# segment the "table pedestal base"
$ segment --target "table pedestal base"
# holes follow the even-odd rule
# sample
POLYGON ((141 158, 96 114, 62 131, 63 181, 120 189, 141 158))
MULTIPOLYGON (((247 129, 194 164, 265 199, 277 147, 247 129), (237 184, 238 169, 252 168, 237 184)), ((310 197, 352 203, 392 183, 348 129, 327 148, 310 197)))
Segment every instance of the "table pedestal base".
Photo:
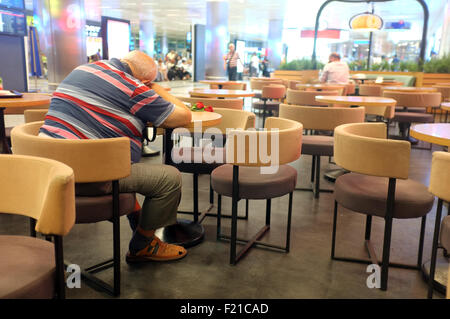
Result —
POLYGON ((202 242, 204 238, 204 229, 202 225, 189 220, 178 219, 176 224, 161 228, 156 230, 155 234, 164 242, 177 245, 182 246, 186 248, 194 246, 202 242))
MULTIPOLYGON (((438 255, 437 260, 434 280, 433 282, 433 286, 436 291, 445 295, 446 291, 446 287, 448 282, 449 262, 442 257, 438 255)), ((423 263, 422 272, 423 276, 428 283, 429 278, 430 266, 430 261, 423 263)))

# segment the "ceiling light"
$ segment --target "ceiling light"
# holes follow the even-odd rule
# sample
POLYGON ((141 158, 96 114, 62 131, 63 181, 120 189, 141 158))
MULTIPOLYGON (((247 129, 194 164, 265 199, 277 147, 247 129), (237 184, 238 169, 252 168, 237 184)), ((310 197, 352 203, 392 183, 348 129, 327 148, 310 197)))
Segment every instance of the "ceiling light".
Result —
POLYGON ((367 11, 356 15, 351 18, 349 22, 350 29, 358 31, 365 31, 369 32, 376 31, 382 29, 384 23, 382 18, 374 13, 374 6, 372 2, 372 12, 367 11))

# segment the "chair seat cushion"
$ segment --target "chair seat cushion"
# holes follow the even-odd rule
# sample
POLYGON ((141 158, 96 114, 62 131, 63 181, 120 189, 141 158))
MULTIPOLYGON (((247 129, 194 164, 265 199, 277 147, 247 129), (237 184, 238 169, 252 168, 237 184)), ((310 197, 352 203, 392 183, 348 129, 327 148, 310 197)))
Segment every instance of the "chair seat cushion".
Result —
POLYGON ((54 245, 47 241, 31 237, 19 236, 10 236, 2 235, 0 239, 0 299, 6 298, 23 299, 48 299, 53 298, 55 290, 55 268, 54 245))
MULTIPOLYGON (((102 221, 111 220, 112 218, 112 212, 113 204, 112 195, 104 195, 102 196, 76 196, 76 219, 75 223, 79 224, 84 223, 94 223, 102 221)), ((126 215, 134 211, 136 198, 134 193, 119 193, 119 210, 120 216, 126 215)))
MULTIPOLYGON (((250 199, 266 199, 278 197, 288 194, 294 190, 297 180, 297 171, 292 167, 288 165, 280 165, 277 173, 273 174, 261 174, 261 169, 258 167, 249 167, 239 166, 239 198, 250 199)), ((226 164, 214 169, 211 175, 211 183, 212 187, 218 194, 230 197, 232 196, 233 172, 233 166, 229 164, 226 164)))
POLYGON ((442 222, 440 237, 440 241, 442 246, 449 252, 450 252, 450 216, 445 216, 442 222))
POLYGON ((415 112, 396 112, 393 121, 401 122, 414 123, 433 123, 434 119, 432 114, 421 113, 415 112))
POLYGON ((216 168, 222 165, 226 162, 226 155, 225 148, 219 147, 214 147, 209 150, 201 147, 182 147, 180 148, 174 148, 172 154, 172 161, 176 163, 174 165, 180 172, 191 173, 206 174, 210 174, 216 168))
MULTIPOLYGON (((385 216, 388 187, 388 178, 363 175, 355 173, 349 173, 341 176, 336 180, 335 187, 335 198, 338 203, 348 209, 365 214, 383 217, 385 216)), ((412 180, 402 180, 398 179, 396 183, 394 214, 394 218, 413 218, 425 216, 431 210, 434 200, 434 196, 428 192, 427 187, 420 183, 412 180)))
POLYGON ((426 108, 416 107, 410 107, 406 108, 402 107, 396 107, 395 110, 395 112, 409 112, 422 113, 426 113, 426 108))
MULTIPOLYGON (((267 101, 266 104, 266 110, 278 110, 281 103, 282 102, 276 101, 267 101)), ((253 108, 255 109, 259 109, 263 110, 264 108, 264 103, 263 101, 259 101, 257 102, 253 102, 253 108)))
POLYGON ((302 139, 302 154, 310 155, 331 156, 333 155, 334 140, 334 136, 312 135, 304 135, 302 139))

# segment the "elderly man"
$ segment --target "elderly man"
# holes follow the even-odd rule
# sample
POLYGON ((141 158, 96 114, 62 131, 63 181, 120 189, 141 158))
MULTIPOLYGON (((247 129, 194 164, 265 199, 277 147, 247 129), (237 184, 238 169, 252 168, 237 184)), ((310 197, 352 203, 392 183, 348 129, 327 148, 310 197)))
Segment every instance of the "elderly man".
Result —
MULTIPOLYGON (((80 66, 73 70, 61 83, 53 96, 49 110, 39 135, 55 138, 74 139, 92 139, 126 137, 130 139, 132 164, 130 176, 118 182, 120 192, 136 192, 145 196, 141 213, 132 215, 130 223, 134 231, 126 258, 127 262, 160 261, 180 259, 186 255, 186 250, 182 247, 165 243, 155 236, 155 229, 175 223, 177 210, 181 195, 181 179, 179 171, 171 166, 139 163, 141 155, 142 133, 148 121, 159 127, 174 127, 186 125, 191 122, 191 112, 184 104, 167 93, 163 88, 152 82, 157 74, 157 67, 152 58, 140 51, 132 51, 122 59, 104 60, 80 66)), ((82 188, 78 191, 83 192, 82 188)))
POLYGON ((325 82, 330 83, 337 83, 344 84, 348 83, 349 77, 349 68, 347 63, 341 61, 339 53, 332 53, 329 57, 329 63, 326 64, 323 70, 322 74, 320 78, 320 82, 325 83, 325 82))
POLYGON ((227 71, 228 73, 229 81, 236 81, 237 79, 237 60, 241 61, 239 55, 235 49, 235 48, 234 44, 230 43, 228 49, 229 47, 229 50, 227 54, 223 57, 225 61, 225 63, 224 67, 227 71))

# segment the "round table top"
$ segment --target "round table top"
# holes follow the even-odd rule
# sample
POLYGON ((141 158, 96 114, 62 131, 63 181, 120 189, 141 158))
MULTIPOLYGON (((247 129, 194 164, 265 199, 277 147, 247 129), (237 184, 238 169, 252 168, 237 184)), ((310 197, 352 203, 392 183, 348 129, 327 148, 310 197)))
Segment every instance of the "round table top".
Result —
POLYGON ((441 107, 443 110, 450 111, 450 102, 443 102, 442 104, 441 102, 441 107))
POLYGON ((366 106, 396 106, 396 100, 389 98, 380 97, 364 96, 315 96, 316 101, 331 104, 351 105, 366 106))
POLYGON ((190 113, 192 113, 192 120, 190 125, 186 126, 188 128, 194 128, 194 125, 197 124, 201 123, 202 127, 209 127, 214 126, 220 123, 222 119, 222 115, 218 113, 213 112, 201 111, 195 111, 190 113))
POLYGON ((450 123, 431 123, 429 124, 417 124, 411 127, 410 135, 415 138, 427 142, 444 146, 450 146, 450 123))
POLYGON ((340 84, 336 83, 336 84, 331 83, 313 84, 305 84, 299 83, 301 84, 296 84, 296 87, 299 88, 305 88, 303 89, 310 88, 320 89, 325 88, 344 88, 347 86, 344 84, 340 84))
POLYGON ((224 97, 222 98, 229 97, 251 97, 255 95, 255 93, 250 91, 240 90, 236 90, 216 89, 193 89, 195 90, 189 92, 190 96, 201 97, 224 97))
POLYGON ((432 87, 413 87, 395 86, 387 86, 382 89, 384 90, 394 91, 409 92, 423 92, 427 93, 432 92, 437 92, 437 89, 432 87))
POLYGON ((51 95, 47 94, 37 93, 23 93, 22 92, 23 96, 19 98, 0 98, 0 107, 11 108, 36 107, 49 106, 51 99, 51 95))

